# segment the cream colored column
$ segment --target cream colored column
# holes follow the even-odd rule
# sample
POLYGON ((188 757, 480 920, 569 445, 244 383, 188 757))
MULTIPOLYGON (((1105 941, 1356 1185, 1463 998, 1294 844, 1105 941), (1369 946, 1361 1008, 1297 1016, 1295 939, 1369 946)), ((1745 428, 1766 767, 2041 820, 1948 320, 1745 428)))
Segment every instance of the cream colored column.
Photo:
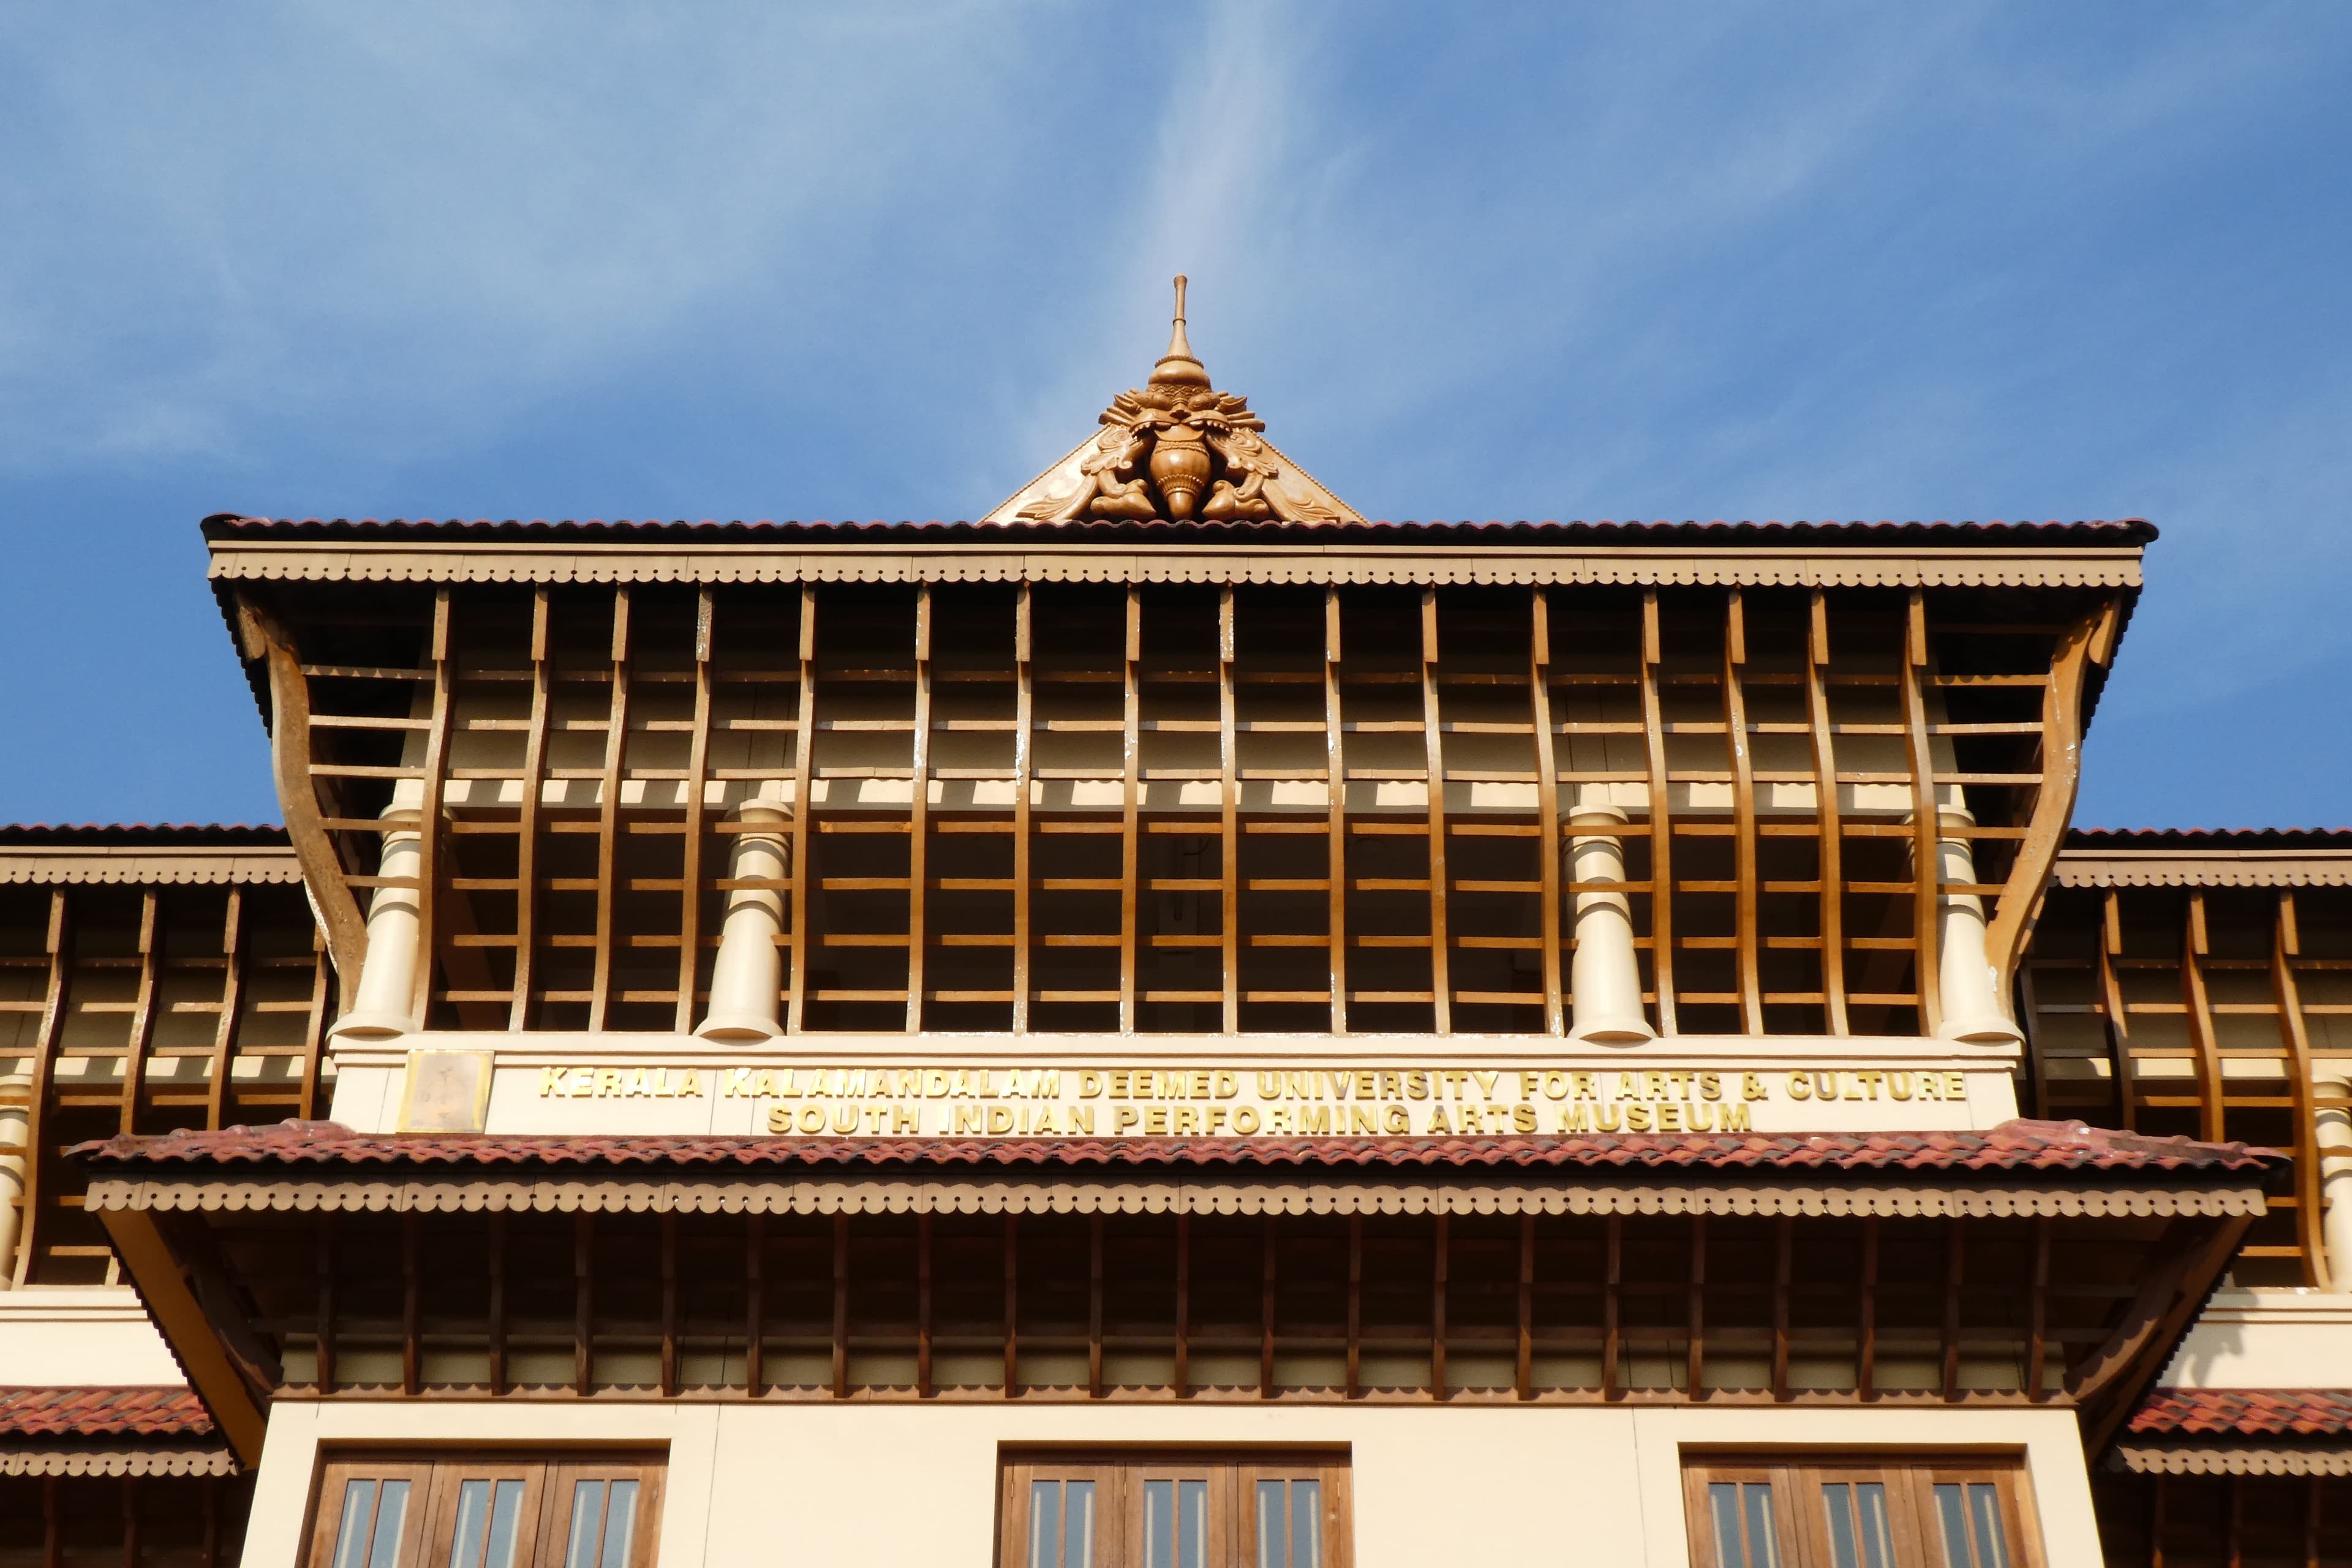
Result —
MULTIPOLYGON (((1945 891, 1939 896, 1938 976, 1942 1019, 1936 1031, 1938 1037, 1987 1046, 2021 1044, 2023 1037, 2003 1005, 1987 954, 1985 913, 1980 897, 1973 893, 1945 891)), ((1975 819, 1964 805, 1947 804, 1938 808, 1938 876, 1944 888, 1973 884, 1976 879, 1970 840, 1955 831, 1975 826, 1975 819)))
MULTIPOLYGON (((1628 895, 1622 892, 1589 889, 1575 894, 1575 947, 1570 979, 1573 1005, 1570 1034, 1572 1038, 1605 1045, 1629 1045, 1656 1037, 1643 1015, 1641 979, 1628 895)), ((1569 849, 1574 883, 1623 883, 1625 865, 1622 834, 1572 832, 1569 849)), ((1622 828, 1630 818, 1622 808, 1590 798, 1590 791, 1570 812, 1571 830, 1622 828)))
MULTIPOLYGON (((373 890, 367 919, 367 944, 354 1005, 331 1029, 331 1037, 377 1039, 415 1031, 415 987, 422 954, 422 900, 420 888, 379 886, 373 890)), ((422 875, 421 810, 398 797, 381 816, 383 843, 378 876, 416 881, 422 875)))
MULTIPOLYGON (((781 889, 737 887, 731 891, 712 976, 709 1014, 694 1033, 702 1037, 725 1041, 753 1041, 782 1034, 780 1015, 784 966, 777 941, 783 930, 784 904, 781 889)), ((735 816, 745 830, 736 837, 730 879, 770 881, 784 879, 789 858, 785 833, 789 818, 779 802, 764 795, 743 804, 735 816)))
MULTIPOLYGON (((2322 1235, 2330 1291, 2340 1294, 2352 1294, 2352 1110, 2331 1106, 2315 1111, 2315 1142, 2320 1152, 2323 1192, 2322 1235)), ((2315 1089, 2330 1098, 2343 1098, 2352 1091, 2352 1083, 2339 1073, 2315 1073, 2315 1089)))
POLYGON ((0 1077, 0 1144, 20 1152, 0 1153, 0 1291, 12 1288, 16 1250, 22 1228, 21 1203, 24 1199, 29 1142, 31 1078, 21 1073, 0 1077))

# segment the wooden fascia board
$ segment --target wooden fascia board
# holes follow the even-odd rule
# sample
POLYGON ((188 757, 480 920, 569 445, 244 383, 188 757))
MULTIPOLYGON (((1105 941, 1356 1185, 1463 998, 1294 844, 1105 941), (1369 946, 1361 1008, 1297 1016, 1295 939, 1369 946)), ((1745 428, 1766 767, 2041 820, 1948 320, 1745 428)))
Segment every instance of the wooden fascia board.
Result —
POLYGON ((259 1461, 267 1418, 208 1318, 151 1211, 121 1209, 98 1212, 113 1247, 152 1320, 240 1464, 249 1468, 259 1461))

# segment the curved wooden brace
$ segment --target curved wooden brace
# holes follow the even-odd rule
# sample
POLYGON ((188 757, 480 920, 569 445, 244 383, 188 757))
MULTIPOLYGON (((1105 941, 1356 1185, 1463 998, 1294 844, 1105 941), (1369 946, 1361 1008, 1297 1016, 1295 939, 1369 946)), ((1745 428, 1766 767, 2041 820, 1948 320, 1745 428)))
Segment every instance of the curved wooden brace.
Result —
POLYGON ((2111 658, 2120 603, 2110 597, 2100 607, 2076 619, 2063 634, 2054 653, 2042 708, 2042 784, 2026 831, 1987 929, 1987 959, 1995 972, 1997 993, 2009 996, 2032 925, 2070 824, 2079 788, 2083 733, 2082 700, 2090 668, 2111 658))
POLYGON ((273 774, 288 833, 324 933, 331 962, 346 986, 356 985, 365 950, 365 922, 327 828, 308 767, 311 752, 309 691, 297 655, 284 628, 251 602, 239 597, 240 619, 247 657, 265 661, 271 700, 271 752, 273 774))

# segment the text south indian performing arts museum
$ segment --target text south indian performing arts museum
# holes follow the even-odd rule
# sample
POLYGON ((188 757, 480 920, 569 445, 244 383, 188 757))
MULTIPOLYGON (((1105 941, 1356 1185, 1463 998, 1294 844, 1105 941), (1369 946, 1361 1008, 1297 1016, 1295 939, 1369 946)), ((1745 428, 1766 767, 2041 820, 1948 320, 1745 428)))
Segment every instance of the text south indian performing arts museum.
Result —
POLYGON ((1066 1568, 1412 1568, 1448 1561, 1663 1568, 2044 1568, 2352 1564, 2352 832, 2074 830, 2080 752, 2139 593, 2149 525, 1371 522, 1300 468, 1187 345, 1181 287, 1171 343, 1069 454, 979 521, 942 524, 205 521, 211 587, 257 707, 286 826, 0 827, 0 1568, 719 1568, 782 1563, 1066 1568))

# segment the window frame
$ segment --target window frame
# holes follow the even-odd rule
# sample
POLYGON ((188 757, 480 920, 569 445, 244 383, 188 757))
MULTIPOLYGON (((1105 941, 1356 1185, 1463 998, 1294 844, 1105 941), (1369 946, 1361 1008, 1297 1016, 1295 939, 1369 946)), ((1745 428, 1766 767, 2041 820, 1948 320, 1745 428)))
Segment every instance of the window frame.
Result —
POLYGON ((639 1484, 627 1568, 654 1568, 666 1490, 667 1450, 639 1446, 615 1449, 340 1446, 321 1448, 314 1468, 303 1562, 310 1568, 337 1568, 333 1556, 348 1482, 362 1479, 410 1481, 412 1500, 394 1558, 394 1568, 445 1568, 453 1545, 462 1485, 476 1480, 499 1481, 521 1480, 525 1486, 515 1554, 516 1568, 562 1568, 569 1547, 568 1500, 575 1480, 625 1479, 639 1484))
POLYGON ((1874 1450, 1715 1453, 1685 1451, 1683 1458, 1685 1509, 1691 1568, 1724 1568, 1716 1545, 1708 1488, 1717 1483, 1764 1484, 1770 1487, 1780 1568, 1834 1568, 1823 1488, 1832 1484, 1876 1482, 1886 1486, 1890 1527, 1901 1568, 1971 1568, 1947 1563, 1935 1513, 1934 1488, 1940 1484, 1990 1484, 1996 1487, 2012 1568, 2048 1568, 2022 1454, 1956 1453, 1947 1450, 1874 1450))
POLYGON ((1202 1552, 1205 1568, 1246 1568, 1257 1534, 1257 1485, 1264 1480, 1314 1481, 1320 1487, 1320 1553, 1315 1568, 1353 1568, 1351 1458, 1343 1449, 1006 1449, 1000 1452, 998 1568, 1028 1568, 1027 1540, 1034 1482, 1086 1480, 1097 1486, 1096 1529, 1092 1568, 1142 1568, 1150 1561, 1144 1536, 1143 1483, 1158 1479, 1206 1481, 1210 1549, 1202 1552))

